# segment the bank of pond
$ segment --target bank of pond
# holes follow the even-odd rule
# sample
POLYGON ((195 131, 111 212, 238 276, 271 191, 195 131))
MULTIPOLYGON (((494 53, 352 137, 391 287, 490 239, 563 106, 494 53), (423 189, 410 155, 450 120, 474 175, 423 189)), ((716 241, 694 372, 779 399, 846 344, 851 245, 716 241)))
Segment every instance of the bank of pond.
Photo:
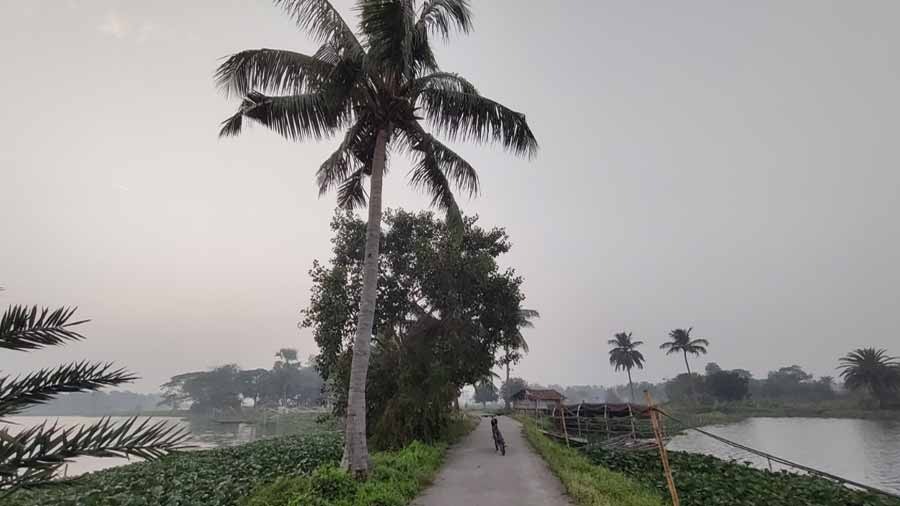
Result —
MULTIPOLYGON (((19 492, 2 499, 3 506, 227 506, 371 505, 406 506, 430 481, 440 467, 448 444, 415 443, 399 451, 374 453, 371 479, 361 485, 336 469, 341 456, 341 436, 335 432, 322 432, 267 439, 232 447, 186 452, 155 461, 132 464, 105 470, 19 492)), ((786 472, 771 472, 705 455, 671 451, 669 455, 682 506, 900 506, 898 499, 852 490, 827 480, 786 472)), ((526 435, 570 491, 573 500, 583 505, 616 504, 622 506, 650 506, 669 504, 668 493, 658 456, 654 451, 632 452, 613 452, 600 449, 574 450, 541 436, 535 428, 526 426, 526 435)))

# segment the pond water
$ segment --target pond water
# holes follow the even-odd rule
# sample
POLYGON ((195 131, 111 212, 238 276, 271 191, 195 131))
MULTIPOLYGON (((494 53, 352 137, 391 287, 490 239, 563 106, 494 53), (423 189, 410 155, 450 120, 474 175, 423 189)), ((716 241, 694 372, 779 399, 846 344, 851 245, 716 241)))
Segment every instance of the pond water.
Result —
MULTIPOLYGON (((708 432, 782 458, 893 493, 900 494, 900 421, 820 418, 750 418, 738 423, 704 427, 708 432)), ((667 446, 668 449, 710 454, 720 458, 748 461, 753 465, 764 469, 770 467, 766 459, 729 446, 694 431, 688 431, 681 435, 675 436, 667 446)), ((778 464, 772 464, 775 470, 782 469, 778 464)))
MULTIPOLYGON (((190 434, 186 443, 197 449, 205 449, 235 445, 253 441, 258 439, 299 432, 305 424, 297 424, 295 419, 293 423, 247 424, 222 424, 207 418, 153 417, 153 421, 162 421, 185 428, 190 434)), ((61 469, 60 474, 68 477, 140 461, 141 459, 86 457, 80 457, 71 461, 61 469)), ((42 423, 45 419, 50 424, 56 422, 63 426, 75 426, 96 423, 100 417, 62 416, 53 417, 33 416, 18 416, 4 419, 10 425, 0 425, 0 427, 9 428, 13 434, 24 428, 42 423)), ((112 422, 124 422, 128 417, 115 417, 110 417, 112 422)), ((311 424, 316 415, 311 413, 308 417, 311 424)))

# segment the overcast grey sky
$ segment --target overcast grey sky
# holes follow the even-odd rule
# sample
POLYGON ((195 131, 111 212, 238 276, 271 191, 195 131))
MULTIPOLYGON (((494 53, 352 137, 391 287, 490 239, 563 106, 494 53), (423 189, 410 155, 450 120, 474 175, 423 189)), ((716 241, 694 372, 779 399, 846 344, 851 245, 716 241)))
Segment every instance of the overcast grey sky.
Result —
MULTIPOLYGON (((506 226, 515 248, 503 261, 524 275, 527 304, 544 315, 527 337, 533 351, 513 372, 534 382, 569 384, 623 382, 607 364, 607 338, 625 329, 646 341, 647 368, 635 378, 656 380, 679 373, 684 363, 657 350, 670 328, 689 326, 712 343, 706 360, 764 375, 770 368, 797 363, 818 375, 833 374, 837 357, 865 344, 899 353, 900 170, 897 137, 900 114, 900 1, 639 2, 494 0, 474 2, 475 33, 455 39, 438 53, 443 67, 471 78, 483 93, 526 113, 542 147, 534 162, 512 158, 497 149, 457 145, 481 172, 483 195, 463 204, 465 213, 479 213, 485 226, 506 226)), ((244 48, 271 47, 311 51, 311 41, 268 1, 4 0, 0 5, 0 91, 5 101, 0 130, 0 266, 1 304, 79 305, 87 341, 48 351, 0 354, 0 370, 17 372, 70 359, 112 360, 143 376, 133 389, 150 392, 172 374, 232 362, 248 367, 269 366, 278 347, 298 347, 303 357, 316 351, 310 332, 297 330, 298 311, 308 300, 311 261, 328 258, 333 197, 318 199, 313 173, 336 141, 300 145, 258 127, 235 139, 217 140, 218 125, 236 106, 217 93, 211 79, 219 58, 244 48)), ((384 194, 388 207, 423 208, 428 201, 405 186, 406 167, 394 165, 384 194)), ((336 0, 341 11, 352 18, 352 0, 336 0)))

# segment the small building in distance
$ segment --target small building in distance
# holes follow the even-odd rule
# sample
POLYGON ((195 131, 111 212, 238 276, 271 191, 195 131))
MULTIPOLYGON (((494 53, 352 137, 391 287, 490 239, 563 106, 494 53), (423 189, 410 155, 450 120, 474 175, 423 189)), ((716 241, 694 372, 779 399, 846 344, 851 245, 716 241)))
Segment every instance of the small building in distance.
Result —
POLYGON ((561 406, 565 396, 552 389, 539 389, 525 388, 513 395, 510 399, 512 403, 512 408, 516 410, 551 410, 561 406))

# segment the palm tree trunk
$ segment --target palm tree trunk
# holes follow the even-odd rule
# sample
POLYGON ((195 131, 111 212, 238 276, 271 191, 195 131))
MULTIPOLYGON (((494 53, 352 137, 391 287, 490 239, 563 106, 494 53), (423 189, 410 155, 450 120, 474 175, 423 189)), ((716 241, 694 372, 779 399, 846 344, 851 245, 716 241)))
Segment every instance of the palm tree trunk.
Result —
POLYGON ((382 127, 377 134, 370 185, 369 207, 366 237, 363 284, 358 317, 357 329, 354 341, 347 409, 346 428, 342 466, 358 479, 366 479, 369 468, 369 458, 366 437, 366 406, 365 393, 377 291, 379 250, 380 246, 380 224, 382 216, 382 190, 383 176, 386 159, 386 149, 388 129, 382 127))
POLYGON ((626 368, 627 374, 628 376, 632 405, 635 401, 634 390, 631 376, 630 372, 630 368, 626 368))
POLYGON ((691 397, 696 401, 697 395, 695 386, 690 369, 686 351, 683 352, 683 353, 688 375, 688 379, 690 390, 691 397))
POLYGON ((505 410, 510 410, 509 399, 510 394, 509 390, 510 370, 508 357, 505 365, 506 373, 506 391, 504 397, 505 410))

